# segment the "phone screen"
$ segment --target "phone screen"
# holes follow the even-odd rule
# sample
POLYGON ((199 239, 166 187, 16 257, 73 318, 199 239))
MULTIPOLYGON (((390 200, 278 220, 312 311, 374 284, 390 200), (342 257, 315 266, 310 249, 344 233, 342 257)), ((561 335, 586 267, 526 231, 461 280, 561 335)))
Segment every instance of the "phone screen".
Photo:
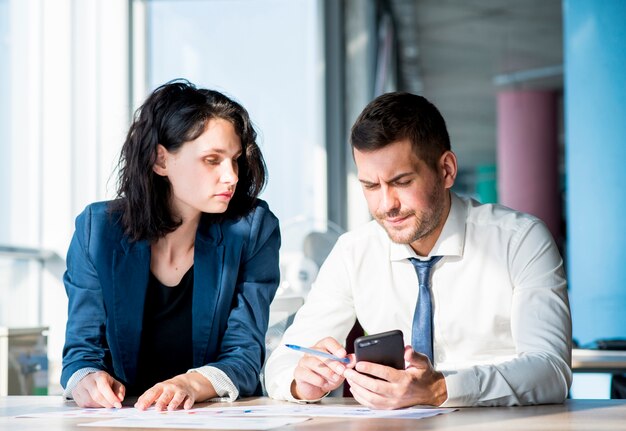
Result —
POLYGON ((404 354, 404 344, 402 331, 398 330, 394 330, 386 332, 360 337, 355 340, 354 345, 356 361, 365 361, 379 364, 399 369, 405 369, 404 354))

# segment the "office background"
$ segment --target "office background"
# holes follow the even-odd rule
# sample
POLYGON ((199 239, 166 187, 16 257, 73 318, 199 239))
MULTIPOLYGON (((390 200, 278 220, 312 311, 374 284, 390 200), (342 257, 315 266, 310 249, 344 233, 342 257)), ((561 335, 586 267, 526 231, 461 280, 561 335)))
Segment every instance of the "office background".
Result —
POLYGON ((0 327, 49 326, 48 349, 52 394, 58 377, 67 303, 59 277, 76 216, 88 202, 112 198, 115 190, 115 161, 133 112, 151 90, 170 79, 184 77, 199 85, 224 91, 246 105, 256 126, 271 176, 264 194, 284 226, 299 218, 345 230, 369 220, 347 144, 349 127, 368 100, 383 92, 398 89, 424 94, 440 108, 450 128, 453 149, 459 157, 460 173, 456 190, 485 202, 499 202, 544 218, 566 258, 574 323, 574 336, 584 345, 598 338, 626 337, 625 246, 626 228, 620 216, 626 205, 626 176, 621 166, 626 150, 626 25, 626 2, 619 0, 227 0, 0 0, 0 247, 21 249, 0 255, 0 327))

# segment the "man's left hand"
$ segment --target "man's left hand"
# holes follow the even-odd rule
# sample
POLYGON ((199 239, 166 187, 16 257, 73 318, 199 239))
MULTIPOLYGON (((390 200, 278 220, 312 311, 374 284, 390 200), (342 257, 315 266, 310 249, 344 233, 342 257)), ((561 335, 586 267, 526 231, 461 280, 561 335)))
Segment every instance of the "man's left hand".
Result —
POLYGON ((399 370, 378 364, 363 361, 357 363, 354 370, 345 369, 344 376, 350 385, 350 389, 355 399, 360 403, 373 409, 394 409, 417 405, 427 405, 440 406, 447 398, 447 390, 445 380, 442 373, 435 371, 427 356, 414 352, 411 347, 405 346, 404 359, 408 364, 406 370, 399 370))

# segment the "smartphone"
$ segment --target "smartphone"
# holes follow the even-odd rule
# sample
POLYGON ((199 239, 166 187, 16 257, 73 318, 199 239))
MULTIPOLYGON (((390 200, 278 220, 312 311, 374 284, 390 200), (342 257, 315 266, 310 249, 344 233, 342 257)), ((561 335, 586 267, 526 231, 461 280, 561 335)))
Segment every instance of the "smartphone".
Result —
POLYGON ((404 352, 404 343, 402 331, 398 330, 393 330, 387 332, 359 337, 354 342, 354 348, 356 361, 365 361, 379 364, 399 369, 405 369, 404 352))

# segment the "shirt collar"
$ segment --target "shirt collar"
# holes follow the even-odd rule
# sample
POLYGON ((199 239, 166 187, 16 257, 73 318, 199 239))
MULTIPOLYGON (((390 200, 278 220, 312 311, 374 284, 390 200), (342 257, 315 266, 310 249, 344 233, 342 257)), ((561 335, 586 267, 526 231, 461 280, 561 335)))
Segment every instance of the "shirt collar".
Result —
MULTIPOLYGON (((467 209, 466 204, 454 193, 450 191, 451 201, 451 205, 449 213, 441 233, 429 255, 430 256, 462 256, 463 252, 465 237, 467 209)), ((399 244, 390 241, 390 261, 398 261, 418 256, 409 244, 399 244)))

